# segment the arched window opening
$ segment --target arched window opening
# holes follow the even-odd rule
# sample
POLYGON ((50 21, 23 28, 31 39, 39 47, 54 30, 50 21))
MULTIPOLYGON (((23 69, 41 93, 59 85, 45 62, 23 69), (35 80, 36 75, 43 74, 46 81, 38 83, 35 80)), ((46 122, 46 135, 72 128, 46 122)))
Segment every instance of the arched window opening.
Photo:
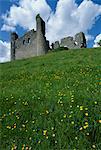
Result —
POLYGON ((28 38, 28 43, 30 43, 30 38, 28 38))
POLYGON ((25 45, 25 40, 23 40, 23 45, 25 45))

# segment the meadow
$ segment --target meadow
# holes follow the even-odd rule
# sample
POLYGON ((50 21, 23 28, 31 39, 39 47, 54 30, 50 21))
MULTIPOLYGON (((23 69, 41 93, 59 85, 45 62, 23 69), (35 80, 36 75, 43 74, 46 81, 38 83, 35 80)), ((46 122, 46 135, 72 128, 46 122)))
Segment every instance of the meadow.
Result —
POLYGON ((18 60, 2 64, 0 64, 0 150, 94 150, 101 150, 101 48, 92 48, 94 49, 89 49, 67 50, 50 52, 50 53, 44 56, 36 57, 22 60, 18 60))

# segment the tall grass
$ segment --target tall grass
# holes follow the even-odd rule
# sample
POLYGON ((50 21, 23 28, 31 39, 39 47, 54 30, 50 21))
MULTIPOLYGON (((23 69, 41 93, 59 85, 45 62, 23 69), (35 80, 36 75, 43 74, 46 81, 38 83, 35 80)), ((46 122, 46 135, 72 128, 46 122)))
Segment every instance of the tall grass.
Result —
POLYGON ((100 150, 101 148, 101 48, 97 49, 86 49, 65 51, 50 53, 44 56, 27 59, 23 60, 19 60, 3 64, 0 65, 0 108, 1 106, 0 119, 1 122, 0 127, 1 131, 0 136, 0 144, 1 150, 15 150, 13 149, 22 150, 28 149, 37 150, 89 150, 93 149, 100 150))

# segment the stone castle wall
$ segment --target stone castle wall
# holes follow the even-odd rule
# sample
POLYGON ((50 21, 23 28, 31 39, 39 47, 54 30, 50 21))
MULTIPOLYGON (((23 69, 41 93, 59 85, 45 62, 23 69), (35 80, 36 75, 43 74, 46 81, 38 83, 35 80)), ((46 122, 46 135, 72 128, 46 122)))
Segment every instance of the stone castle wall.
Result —
POLYGON ((67 47, 69 49, 85 48, 86 48, 86 40, 85 36, 83 32, 79 32, 81 33, 77 33, 74 38, 69 36, 70 37, 66 37, 62 39, 61 40, 60 44, 59 41, 57 41, 54 43, 53 44, 53 48, 55 49, 61 47, 67 47))
MULTIPOLYGON (((33 29, 27 32, 24 36, 20 37, 14 32, 11 35, 11 60, 27 58, 35 56, 43 55, 47 53, 50 48, 49 45, 49 41, 46 40, 45 33, 45 23, 42 19, 39 14, 36 17, 36 31, 33 29)), ((60 47, 68 47, 66 48, 71 49, 84 48, 82 47, 86 48, 86 40, 85 36, 83 32, 79 32, 81 33, 77 33, 74 38, 69 36, 70 37, 66 37, 62 39, 61 38, 61 42, 57 41, 54 43, 52 43, 52 48, 55 49, 59 48, 60 47)))
POLYGON ((28 32, 23 36, 19 38, 17 34, 16 33, 12 33, 11 36, 11 60, 17 59, 28 58, 30 57, 42 55, 48 52, 49 47, 49 43, 46 39, 45 34, 45 23, 40 16, 41 15, 37 15, 36 20, 36 25, 37 29, 35 32, 34 29, 28 32))

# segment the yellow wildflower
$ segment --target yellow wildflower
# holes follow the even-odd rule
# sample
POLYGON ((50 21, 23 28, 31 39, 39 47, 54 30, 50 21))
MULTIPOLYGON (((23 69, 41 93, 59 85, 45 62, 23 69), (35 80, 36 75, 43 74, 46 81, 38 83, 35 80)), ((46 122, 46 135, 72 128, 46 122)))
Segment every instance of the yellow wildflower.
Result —
POLYGON ((83 106, 80 106, 80 110, 82 111, 83 110, 83 106))
POLYGON ((16 128, 16 122, 13 126, 13 128, 16 128))
POLYGON ((88 122, 85 122, 85 125, 88 125, 88 122))
POLYGON ((88 128, 88 124, 83 127, 84 129, 88 128))
POLYGON ((96 148, 96 146, 94 145, 91 146, 94 148, 96 148))
POLYGON ((71 123, 73 126, 74 122, 74 121, 72 121, 71 123))
POLYGON ((79 138, 75 137, 75 141, 76 140, 79 138))
POLYGON ((44 136, 48 135, 47 134, 47 130, 44 130, 43 133, 44 136))
POLYGON ((49 114, 49 112, 50 111, 46 110, 46 114, 49 114))
POLYGON ((88 113, 85 113, 85 116, 88 116, 88 113))
POLYGON ((22 126, 23 127, 25 128, 25 125, 23 123, 22 126))
POLYGON ((55 134, 51 135, 54 137, 55 137, 55 134))
POLYGON ((38 141, 38 144, 42 143, 40 142, 42 141, 38 141))
POLYGON ((97 104, 97 101, 93 102, 96 104, 97 104))
POLYGON ((7 126, 6 125, 7 129, 11 129, 11 126, 7 126))
POLYGON ((81 126, 79 130, 83 130, 83 128, 81 126))
POLYGON ((66 118, 66 114, 64 114, 63 118, 66 118))

